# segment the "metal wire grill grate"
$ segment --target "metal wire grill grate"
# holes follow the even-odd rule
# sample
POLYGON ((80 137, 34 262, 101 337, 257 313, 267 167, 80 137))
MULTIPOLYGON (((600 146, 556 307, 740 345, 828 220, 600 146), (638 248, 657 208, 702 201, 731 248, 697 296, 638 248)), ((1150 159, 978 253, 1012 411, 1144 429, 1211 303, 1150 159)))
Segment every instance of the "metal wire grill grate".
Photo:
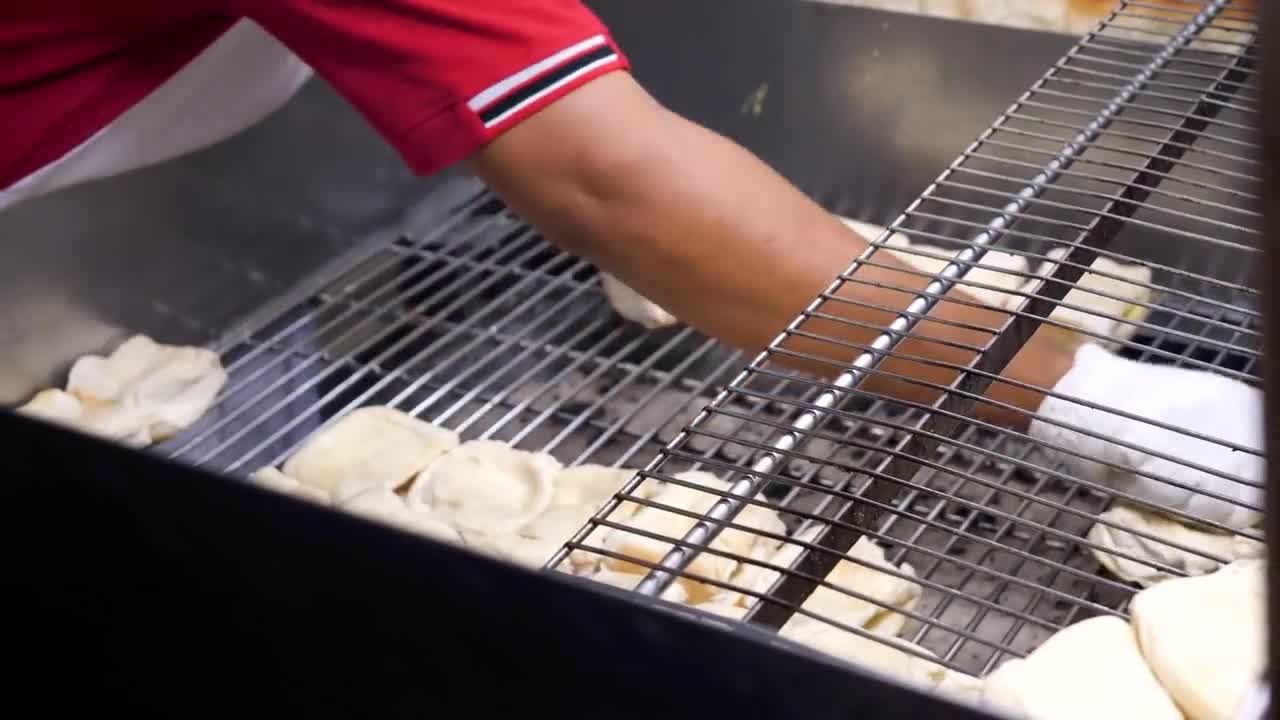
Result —
POLYGON ((240 477, 288 457, 306 437, 357 406, 386 405, 453 429, 468 439, 496 439, 522 449, 550 452, 566 464, 638 465, 655 455, 745 360, 738 354, 681 326, 652 332, 619 320, 601 293, 595 268, 550 246, 486 192, 478 191, 444 224, 420 236, 400 238, 386 244, 265 323, 228 339, 220 349, 230 378, 217 406, 197 425, 160 447, 167 454, 240 477))
POLYGON ((1088 533, 1114 503, 1115 493, 1060 472, 1038 442, 982 418, 982 391, 1039 325, 1104 341, 1119 354, 1139 361, 1199 368, 1256 383, 1259 373, 1258 294, 1248 273, 1257 244, 1254 54, 1252 6, 1228 3, 1125 3, 1026 93, 891 225, 913 244, 891 250, 925 263, 917 274, 897 280, 905 304, 929 282, 936 283, 895 329, 906 335, 930 307, 963 302, 944 293, 952 284, 998 298, 999 324, 956 328, 968 339, 951 342, 973 358, 952 367, 958 379, 929 388, 937 400, 905 402, 870 381, 917 385, 882 360, 910 360, 893 335, 875 345, 838 340, 829 332, 869 280, 893 241, 887 233, 754 362, 685 327, 650 332, 618 320, 599 291, 595 268, 555 250, 485 192, 477 192, 443 225, 384 243, 219 347, 231 379, 218 405, 201 422, 160 449, 176 457, 237 476, 280 462, 317 430, 359 406, 388 405, 458 431, 466 439, 501 439, 520 449, 551 452, 563 463, 645 468, 546 564, 569 571, 574 557, 590 556, 651 573, 635 589, 656 596, 677 577, 721 600, 731 592, 747 620, 776 629, 797 615, 829 622, 844 633, 872 637, 869 627, 802 602, 816 586, 884 606, 874 592, 822 579, 862 536, 886 549, 882 571, 917 583, 923 593, 912 606, 892 608, 906 620, 898 635, 928 650, 949 667, 980 676, 1009 656, 1024 654, 1058 628, 1095 613, 1123 613, 1135 586, 1102 571, 1088 533), (1121 302, 1122 312, 1066 294, 1097 257, 1143 265, 1151 275, 1099 292, 1121 302), (736 551, 709 537, 727 522, 780 548, 778 555, 736 551), (856 371, 830 383, 795 374, 786 363, 800 353, 830 366, 833 377, 857 359, 856 371), (762 533, 739 514, 743 496, 777 514, 785 528, 762 533), (646 537, 669 554, 636 556, 609 534, 646 537), (693 490, 708 502, 676 505, 657 486, 693 490), (634 508, 678 519, 674 525, 636 525, 634 508), (734 483, 712 491, 687 470, 706 470, 734 483), (1026 262, 1019 271, 994 262, 995 250, 1026 262), (1052 275, 1037 284, 1037 267, 1048 258, 1058 262, 1052 275), (946 261, 959 249, 961 264, 939 272, 946 261), (729 564, 698 563, 698 557, 726 558, 729 564), (968 264, 1000 271, 979 276, 968 264))
MULTIPOLYGON (((877 638, 876 615, 835 617, 809 602, 816 589, 854 596, 907 620, 899 635, 959 671, 981 676, 1008 657, 1024 655, 1055 631, 1089 615, 1123 614, 1136 586, 1100 569, 1096 550, 1174 575, 1186 573, 1151 557, 1101 546, 1088 532, 1095 526, 1134 531, 1150 543, 1216 562, 1228 559, 1102 516, 1119 499, 1145 512, 1160 510, 1187 524, 1203 518, 1074 477, 1027 434, 982 419, 985 411, 1011 412, 983 394, 1037 328, 1042 335, 1097 340, 1126 358, 1209 371, 1255 384, 1260 380, 1257 282, 1249 274, 1258 246, 1258 163, 1253 4, 1221 3, 1123 3, 1019 99, 891 225, 911 246, 885 233, 556 556, 552 568, 583 552, 648 572, 636 591, 655 596, 676 582, 750 607, 734 614, 775 629, 808 618, 865 638, 877 638), (918 332, 934 307, 975 302, 947 294, 953 286, 994 296, 1001 320, 991 326, 949 322, 959 340, 942 341, 918 332), (896 607, 867 587, 838 586, 830 571, 844 560, 919 584, 919 602, 896 607), (888 283, 872 272, 889 248, 907 258, 942 258, 935 266, 888 283), (956 379, 927 387, 937 400, 907 403, 894 398, 927 385, 901 369, 943 364, 956 379), (846 308, 859 304, 885 313, 885 323, 864 342, 850 342, 846 308), (905 338, 950 345, 972 359, 947 365, 903 350, 905 338), (759 534, 783 551, 751 556, 720 540, 732 530, 759 534), (907 311, 869 305, 858 287, 900 289, 907 311), (827 364, 833 380, 800 380, 785 368, 796 358, 827 364), (1117 281, 1090 298, 1069 294, 1086 270, 1117 281), (884 547, 891 567, 846 555, 860 537, 884 547), (744 507, 776 511, 788 533, 763 533, 744 507), (1100 258, 1146 269, 1150 275, 1128 276, 1093 264, 1100 258), (684 503, 673 502, 659 488, 685 488, 684 503), (721 486, 687 473, 708 470, 725 482, 721 486), (1016 269, 995 260, 996 251, 1025 264, 1016 269)), ((1210 529, 1257 541, 1261 531, 1208 523, 1210 529)), ((1212 439, 1243 453, 1258 453, 1228 437, 1212 439)), ((1250 480, 1201 468, 1242 486, 1250 480)))

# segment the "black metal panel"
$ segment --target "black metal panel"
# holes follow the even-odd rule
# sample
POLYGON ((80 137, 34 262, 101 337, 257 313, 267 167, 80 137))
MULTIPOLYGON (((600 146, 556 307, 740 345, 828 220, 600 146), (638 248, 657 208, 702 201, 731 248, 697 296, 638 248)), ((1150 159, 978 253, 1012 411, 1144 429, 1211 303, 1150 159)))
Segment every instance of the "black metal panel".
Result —
POLYGON ((669 107, 742 143, 824 205, 836 212, 883 225, 919 195, 944 167, 1074 43, 1075 37, 830 4, 792 0, 645 0, 589 0, 589 4, 611 28, 632 63, 637 80, 669 107))
POLYGON ((632 717, 979 718, 985 716, 819 658, 797 646, 769 647, 765 634, 744 625, 734 632, 649 607, 595 584, 574 589, 568 577, 525 570, 257 488, 0 411, 0 431, 15 467, 39 468, 39 472, 11 473, 0 484, 0 510, 9 618, 5 655, 16 660, 6 672, 6 710, 22 718, 120 711, 131 717, 427 717, 453 703, 484 716, 549 712, 561 717, 632 717))

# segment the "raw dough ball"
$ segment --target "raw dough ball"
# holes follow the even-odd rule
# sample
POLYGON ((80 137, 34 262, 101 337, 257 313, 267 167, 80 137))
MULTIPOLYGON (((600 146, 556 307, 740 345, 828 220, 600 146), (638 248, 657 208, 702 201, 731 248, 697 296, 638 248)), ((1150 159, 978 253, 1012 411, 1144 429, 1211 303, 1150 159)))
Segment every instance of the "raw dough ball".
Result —
POLYGON ((461 530, 492 535, 514 534, 543 513, 550 505, 553 494, 553 479, 563 466, 550 454, 521 451, 499 441, 480 440, 467 442, 446 453, 419 474, 409 492, 410 503, 416 507, 426 506, 461 530))
POLYGON ((1236 717, 1236 711, 1252 686, 1261 680, 1266 661, 1265 560, 1258 559, 1236 561, 1209 575, 1169 580, 1137 593, 1131 602, 1131 614, 1141 652, 1155 676, 1191 720, 1224 720, 1236 717))
POLYGON ((67 391, 78 398, 86 408, 110 406, 134 411, 152 442, 164 440, 197 421, 212 405, 227 379, 217 354, 204 348, 160 344, 145 335, 134 335, 107 356, 88 355, 76 360, 69 373, 67 391))
POLYGON ((380 406, 366 406, 352 411, 332 425, 309 437, 283 466, 284 473, 321 490, 332 492, 343 482, 357 483, 359 489, 376 486, 392 489, 398 488, 447 451, 459 445, 457 433, 421 420, 393 408, 380 406))
POLYGON ((412 532, 443 541, 462 544, 462 539, 456 531, 441 519, 433 516, 428 512, 411 509, 400 496, 386 486, 366 486, 363 490, 340 501, 335 496, 334 501, 337 506, 349 513, 385 523, 412 532))
POLYGON ((648 329, 655 329, 676 324, 678 320, 664 309, 641 295, 608 273, 600 272, 603 291, 614 310, 625 319, 635 322, 648 329))
POLYGON ((1009 659, 985 679, 982 700, 1014 715, 1046 720, 1056 719, 1131 720, 1135 718, 1181 720, 1182 714, 1147 666, 1139 649, 1136 636, 1128 622, 1105 614, 1085 620, 1058 631, 1027 657, 1009 659))
POLYGON ((328 505, 330 501, 330 495, 322 490, 305 484, 273 467, 268 466, 261 468, 250 475, 250 479, 256 484, 290 495, 322 504, 328 505))
MULTIPOLYGON (((1148 539, 1123 530, 1097 523, 1088 531, 1087 539, 1105 549, 1124 552, 1135 557, 1166 565, 1181 570, 1190 576, 1204 575, 1220 568, 1223 563, 1165 544, 1173 543, 1200 550, 1207 554, 1223 558, 1228 562, 1244 558, 1262 557, 1266 546, 1261 542, 1234 534, 1194 528, 1176 520, 1122 503, 1116 503, 1099 517, 1121 526, 1153 535, 1157 540, 1148 539)), ((1090 548, 1091 552, 1104 567, 1120 579, 1147 587, 1162 581, 1180 577, 1139 562, 1110 554, 1102 549, 1090 548)))
POLYGON ((781 636, 808 646, 818 651, 860 666, 895 677, 910 683, 930 688, 938 686, 944 680, 947 670, 944 666, 913 655, 898 648, 909 648, 932 656, 929 651, 899 638, 884 636, 870 639, 829 624, 803 616, 796 616, 779 632, 781 636))
MULTIPOLYGON (((1120 317, 1140 324, 1149 314, 1149 309, 1143 305, 1151 303, 1154 291, 1150 286, 1152 279, 1152 269, 1141 265, 1120 263, 1100 255, 1090 267, 1120 278, 1107 277, 1086 271, 1063 299, 1064 304, 1087 309, 1098 314, 1061 306, 1056 307, 1050 314, 1050 319, 1099 336, 1084 338, 1113 349, 1136 334, 1137 326, 1115 320, 1120 317), (1106 293, 1109 297, 1096 294, 1090 290, 1106 293)), ((1042 261, 1035 275, 1048 276, 1067 252, 1069 248, 1057 247, 1046 253, 1048 260, 1042 261)), ((1072 331, 1046 324, 1041 330, 1051 336, 1072 335, 1072 331)), ((1029 278, 1024 289, 1029 292, 1038 280, 1029 278)))

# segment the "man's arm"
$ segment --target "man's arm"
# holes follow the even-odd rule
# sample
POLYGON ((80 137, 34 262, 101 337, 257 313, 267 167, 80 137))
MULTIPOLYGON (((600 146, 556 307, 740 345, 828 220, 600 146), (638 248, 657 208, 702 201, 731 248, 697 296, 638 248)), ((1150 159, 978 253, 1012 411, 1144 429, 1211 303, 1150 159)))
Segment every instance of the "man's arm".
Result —
MULTIPOLYGON (((614 72, 592 81, 502 135, 471 159, 475 170, 505 202, 561 247, 596 264, 704 333, 751 352, 764 348, 867 247, 864 240, 742 147, 663 108, 625 72, 614 72)), ((925 320, 898 348, 903 353, 961 365, 971 361, 973 352, 925 338, 981 347, 991 334, 925 320)), ((897 314, 851 303, 827 302, 822 311, 847 317, 853 324, 820 319, 806 321, 805 330, 865 347, 897 314)), ((1072 365, 1071 353, 1036 336, 1012 362, 1004 377, 1051 389, 1072 365)), ((929 317, 996 329, 1008 315, 988 308, 941 301, 929 317)), ((905 308, 911 294, 865 283, 847 283, 841 292, 850 299, 888 308, 905 308)), ((881 369, 943 386, 955 379, 955 370, 890 357, 881 369)), ((866 388, 912 401, 931 402, 939 394, 931 388, 872 374, 866 388)), ((857 271, 860 280, 918 290, 929 282, 922 275, 868 265, 857 271)), ((859 350, 792 336, 784 346, 798 352, 851 363, 859 350)), ((987 397, 1034 413, 1044 396, 996 381, 987 397)), ((987 419, 1024 430, 1029 422, 1024 415, 982 403, 977 410, 987 419)), ((839 366, 779 355, 779 361, 820 376, 834 376, 839 366)), ((877 263, 906 268, 889 253, 877 253, 877 263)), ((956 289, 947 297, 972 299, 956 289)))

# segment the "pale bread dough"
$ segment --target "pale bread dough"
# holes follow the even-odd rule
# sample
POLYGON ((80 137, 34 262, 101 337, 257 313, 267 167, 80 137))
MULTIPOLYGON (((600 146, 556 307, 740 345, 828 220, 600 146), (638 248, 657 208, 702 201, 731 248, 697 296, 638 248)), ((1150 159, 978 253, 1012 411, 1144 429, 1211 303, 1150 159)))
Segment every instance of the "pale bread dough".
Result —
MULTIPOLYGON (((1017 291, 1026 281, 1026 275, 1028 264, 1024 256, 989 249, 956 284, 956 288, 983 303, 996 308, 1015 306, 1023 297, 987 287, 979 287, 970 283, 989 285, 1009 291, 1017 291)), ((949 258, 959 255, 963 248, 949 249, 924 244, 912 243, 899 234, 894 234, 886 245, 886 250, 908 264, 923 272, 933 275, 940 273, 950 262, 949 258)))
POLYGON ((532 569, 541 569, 560 548, 566 538, 560 540, 523 537, 514 533, 496 534, 464 530, 460 533, 464 544, 476 551, 532 569))
MULTIPOLYGON (((957 287, 975 299, 993 307, 1002 308, 1009 306, 1022 298, 999 290, 969 285, 969 281, 1012 291, 1018 290, 1026 281, 1026 274, 1029 266, 1024 256, 989 249, 975 265, 971 267, 957 287)), ((963 248, 949 249, 913 242, 902 232, 893 232, 884 243, 884 250, 917 270, 932 275, 940 273, 963 248)), ((887 228, 840 216, 836 216, 846 225, 870 242, 875 241, 887 228)))
POLYGON ((983 683, 982 679, 947 668, 944 673, 943 678, 938 686, 939 690, 957 699, 974 704, 981 704, 983 683))
POLYGON ((456 433, 387 406, 365 406, 351 411, 331 425, 310 436, 282 467, 283 472, 306 484, 331 493, 341 484, 349 484, 352 492, 376 486, 394 490, 403 485, 447 451, 460 444, 456 433))
POLYGON ((96 404, 86 407, 76 396, 59 389, 47 389, 39 392, 28 402, 16 409, 17 413, 29 416, 136 448, 146 447, 153 442, 146 416, 139 409, 105 404, 96 404))
MULTIPOLYGON (((1149 316, 1149 309, 1142 304, 1151 304, 1154 292, 1150 286, 1153 275, 1151 268, 1137 264, 1123 264, 1100 255, 1090 267, 1095 270, 1117 276, 1119 279, 1086 271, 1064 297, 1063 303, 1096 311, 1099 315, 1059 305, 1051 313, 1049 318, 1081 331, 1092 333, 1100 337, 1087 337, 1083 339, 1114 349, 1134 335, 1138 327, 1114 319, 1121 318, 1140 323, 1149 316), (1089 290, 1104 292, 1113 297, 1100 296, 1089 290)), ((1048 252, 1034 273, 1040 276, 1048 276, 1067 252, 1069 248, 1057 247, 1048 252)), ((1071 335, 1072 331, 1056 326, 1044 325, 1041 331, 1050 336, 1071 335)), ((1027 279, 1024 289, 1029 292, 1038 279, 1027 279)), ((1070 343, 1070 336, 1061 339, 1070 343)))
POLYGON ((741 605, 712 599, 711 601, 691 606, 696 609, 700 610, 733 620, 742 621, 749 609, 741 605))
MULTIPOLYGON (((669 542, 648 537, 624 530, 611 529, 603 538, 605 548, 628 558, 658 563, 674 545, 669 542)), ((696 518, 654 507, 641 507, 627 523, 628 528, 650 532, 665 538, 680 539, 697 522, 696 518)), ((653 497, 654 502, 686 510, 697 515, 703 515, 723 496, 670 482, 653 497)), ((738 560, 701 551, 688 567, 688 572, 704 576, 718 581, 728 581, 739 566, 738 560)), ((711 548, 739 555, 749 555, 757 541, 768 543, 779 542, 744 530, 724 528, 711 544, 711 548)), ((767 508, 745 505, 732 522, 755 529, 784 534, 786 529, 778 515, 767 508)), ((728 490, 729 484, 711 473, 703 471, 687 471, 676 474, 674 478, 724 492, 728 490)), ((676 580, 683 584, 695 603, 703 602, 720 592, 721 588, 686 577, 681 577, 676 580)), ((631 573, 645 573, 648 569, 638 563, 607 556, 602 563, 607 569, 631 573)))
POLYGON ((434 513, 460 530, 497 536, 514 534, 543 513, 550 505, 554 493, 553 479, 562 469, 562 464, 549 454, 523 451, 502 442, 489 440, 475 440, 463 443, 442 455, 418 475, 408 493, 410 504, 415 507, 430 507, 434 513))
POLYGON ((603 291, 614 310, 621 316, 650 330, 674 325, 678 323, 677 318, 655 303, 646 298, 608 273, 600 272, 603 291))
MULTIPOLYGON (((805 610, 847 625, 861 627, 889 636, 896 635, 905 624, 905 618, 899 611, 904 610, 913 611, 919 602, 922 592, 919 584, 887 573, 874 568, 894 569, 885 557, 884 551, 867 536, 862 536, 854 545, 847 557, 870 563, 868 567, 848 559, 840 560, 825 580, 831 585, 859 593, 876 601, 870 602, 826 586, 818 586, 802 605, 805 610)), ((905 563, 896 570, 909 577, 915 577, 915 570, 905 563)), ((789 620, 788 625, 810 621, 806 616, 797 614, 789 620)))
POLYGON ((1226 720, 1233 717, 1252 686, 1260 680, 1266 664, 1266 580, 1264 559, 1238 560, 1209 575, 1169 580, 1139 592, 1130 603, 1131 616, 1139 647, 1151 671, 1191 720, 1226 720))
MULTIPOLYGON (((759 594, 765 594, 781 577, 781 572, 755 565, 743 564, 742 569, 734 578, 734 584, 759 594)), ((764 548, 763 553, 767 562, 777 567, 790 568, 807 548, 794 542, 789 542, 776 549, 764 548)), ((794 536, 793 540, 813 544, 823 527, 815 525, 794 536)), ((741 595, 740 603, 747 608, 753 607, 758 600, 752 595, 741 595)))
POLYGON ((194 423, 211 407, 227 378, 216 353, 202 348, 162 345, 143 335, 134 335, 108 355, 86 355, 78 359, 70 369, 66 390, 48 389, 40 391, 17 412, 136 448, 142 448, 166 439, 194 423))
POLYGON ((803 616, 796 616, 780 631, 779 635, 831 656, 899 679, 927 689, 939 687, 948 672, 946 667, 906 652, 899 648, 910 648, 929 656, 933 655, 930 651, 900 638, 878 635, 874 640, 833 625, 803 616))
POLYGON ((250 480, 255 484, 286 494, 321 504, 328 505, 331 499, 329 493, 314 487, 305 484, 273 467, 268 466, 259 469, 250 475, 250 480))
POLYGON ((1046 720, 1062 719, 1119 720, 1181 720, 1182 714, 1148 667, 1139 649, 1136 633, 1125 620, 1109 615, 1100 615, 1071 625, 1055 633, 1027 657, 1007 660, 984 680, 983 701, 1015 716, 1046 720))
MULTIPOLYGON (((602 569, 588 576, 591 580, 626 590, 633 590, 638 583, 643 579, 643 575, 625 573, 602 569)), ((663 599, 673 603, 684 604, 689 600, 688 594, 680 583, 673 583, 659 595, 663 599)))
POLYGON ((382 522, 395 527, 435 539, 461 545, 463 539, 448 523, 428 512, 411 509, 400 496, 388 487, 373 484, 341 500, 334 498, 334 504, 344 511, 355 515, 382 522))
POLYGON ((211 407, 228 378, 217 354, 205 348, 159 344, 146 335, 133 335, 107 356, 87 355, 80 358, 70 368, 66 390, 78 398, 88 411, 94 408, 125 408, 144 425, 137 432, 145 430, 151 442, 161 441, 192 425, 211 407))
POLYGON ((1171 518, 1118 502, 1101 515, 1100 519, 1153 535, 1157 540, 1148 539, 1118 528, 1096 524, 1088 531, 1087 538, 1102 549, 1090 547, 1090 551, 1103 567, 1122 580, 1148 587, 1162 581, 1180 577, 1143 563, 1110 554, 1107 550, 1121 551, 1135 557, 1163 564, 1182 571, 1190 576, 1205 575, 1223 566, 1221 562, 1167 545, 1172 542, 1222 558, 1228 563, 1238 559, 1261 557, 1266 550, 1263 542, 1233 534, 1192 527, 1171 518))

